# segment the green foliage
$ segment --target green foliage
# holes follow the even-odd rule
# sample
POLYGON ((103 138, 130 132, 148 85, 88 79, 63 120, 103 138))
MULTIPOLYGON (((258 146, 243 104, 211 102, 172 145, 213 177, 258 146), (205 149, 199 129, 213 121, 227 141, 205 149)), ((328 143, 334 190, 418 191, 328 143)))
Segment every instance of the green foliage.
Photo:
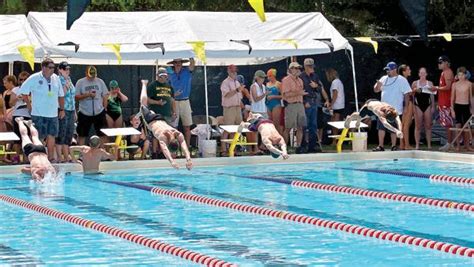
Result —
MULTIPOLYGON (((391 34, 415 34, 399 7, 398 0, 387 0, 381 1, 361 0, 265 0, 265 8, 267 12, 322 12, 335 26, 343 35, 352 36, 369 36, 391 34)), ((88 11, 158 11, 177 10, 200 11, 218 11, 248 12, 253 11, 246 0, 237 1, 233 0, 93 0, 88 11)), ((430 33, 450 32, 455 33, 473 33, 474 11, 473 0, 429 0, 428 22, 430 33)), ((66 0, 3 0, 0 9, 0 14, 25 14, 29 11, 66 11, 66 0)))

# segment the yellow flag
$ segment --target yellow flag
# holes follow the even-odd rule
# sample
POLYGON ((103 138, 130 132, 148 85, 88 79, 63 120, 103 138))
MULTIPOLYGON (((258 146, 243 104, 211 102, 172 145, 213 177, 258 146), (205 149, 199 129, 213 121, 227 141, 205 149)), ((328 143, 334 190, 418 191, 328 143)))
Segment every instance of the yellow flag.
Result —
POLYGON ((297 48, 298 50, 298 43, 293 39, 276 39, 272 41, 277 42, 289 44, 294 46, 296 50, 297 48))
POLYGON ((205 46, 205 42, 203 41, 188 41, 190 42, 186 42, 191 45, 195 54, 198 59, 204 63, 206 63, 206 57, 205 46))
POLYGON ((119 44, 101 44, 104 46, 109 48, 113 51, 116 56, 118 60, 118 63, 120 66, 122 59, 120 52, 121 45, 119 44))
POLYGON ((31 68, 31 70, 34 70, 34 46, 32 45, 26 45, 24 46, 17 46, 17 48, 20 54, 25 61, 28 62, 31 68))
POLYGON ((260 18, 261 22, 265 22, 266 20, 266 18, 264 8, 264 1, 262 0, 248 0, 249 3, 254 10, 260 18))
POLYGON ((356 40, 362 42, 371 43, 373 47, 376 54, 377 54, 378 50, 378 42, 374 41, 369 37, 356 37, 358 38, 353 38, 356 40))
POLYGON ((443 36, 444 38, 447 42, 451 42, 452 41, 452 37, 451 33, 445 33, 441 34, 442 38, 443 36))

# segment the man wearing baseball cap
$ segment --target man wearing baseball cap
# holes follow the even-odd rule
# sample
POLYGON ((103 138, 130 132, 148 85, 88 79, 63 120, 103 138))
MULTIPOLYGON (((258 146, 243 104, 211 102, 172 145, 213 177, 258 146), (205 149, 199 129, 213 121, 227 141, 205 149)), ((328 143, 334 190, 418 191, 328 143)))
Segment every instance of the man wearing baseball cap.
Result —
MULTIPOLYGON (((176 120, 176 107, 174 99, 174 95, 175 93, 168 81, 168 73, 166 68, 160 67, 157 71, 157 80, 154 81, 147 86, 147 98, 148 108, 156 114, 161 115, 170 125, 175 118, 176 120)), ((154 138, 152 148, 153 146, 153 153, 152 157, 156 158, 157 154, 156 154, 158 147, 158 142, 154 138)))
MULTIPOLYGON (((378 80, 374 86, 374 92, 381 92, 381 102, 384 102, 395 108, 400 117, 403 113, 403 102, 408 103, 411 91, 411 87, 405 77, 398 75, 398 65, 394 62, 390 62, 382 69, 387 73, 378 80)), ((385 134, 387 130, 381 122, 377 120, 378 137, 379 143, 377 147, 372 150, 376 151, 384 151, 384 144, 385 134)), ((403 138, 403 136, 400 132, 396 133, 390 131, 392 147, 392 151, 397 150, 397 138, 403 138)))
POLYGON ((438 58, 438 67, 442 72, 439 79, 439 86, 435 86, 432 88, 438 91, 438 108, 440 116, 440 124, 446 128, 447 140, 447 144, 439 149, 444 150, 449 147, 452 140, 452 133, 449 128, 453 127, 453 122, 450 111, 451 105, 451 91, 452 85, 454 81, 454 74, 450 66, 450 60, 447 56, 443 55, 438 58))
POLYGON ((85 138, 89 136, 90 129, 94 124, 95 134, 101 137, 103 142, 106 142, 104 135, 100 130, 107 127, 105 107, 107 106, 108 90, 106 85, 103 80, 97 77, 97 70, 95 66, 88 66, 86 69, 86 76, 77 81, 76 86, 76 94, 75 98, 79 103, 78 121, 77 130, 79 136, 78 141, 79 145, 85 145, 85 138))
POLYGON ((296 62, 290 62, 288 69, 288 74, 282 81, 282 96, 284 101, 288 103, 285 109, 285 129, 284 133, 285 141, 288 141, 289 137, 289 133, 292 128, 297 128, 297 153, 304 153, 303 149, 301 146, 303 135, 303 128, 306 127, 307 122, 303 102, 303 96, 308 94, 304 91, 303 82, 299 76, 301 73, 301 65, 296 62))
POLYGON ((190 58, 189 60, 178 58, 167 63, 168 65, 172 65, 173 71, 169 75, 169 79, 171 86, 175 92, 174 96, 176 103, 176 120, 174 126, 178 126, 180 120, 182 121, 185 137, 187 143, 189 146, 191 137, 190 126, 193 124, 192 119, 192 111, 189 98, 190 98, 191 90, 192 73, 195 67, 195 63, 194 58, 190 58), (190 62, 189 67, 183 66, 183 63, 188 63, 186 62, 190 62))

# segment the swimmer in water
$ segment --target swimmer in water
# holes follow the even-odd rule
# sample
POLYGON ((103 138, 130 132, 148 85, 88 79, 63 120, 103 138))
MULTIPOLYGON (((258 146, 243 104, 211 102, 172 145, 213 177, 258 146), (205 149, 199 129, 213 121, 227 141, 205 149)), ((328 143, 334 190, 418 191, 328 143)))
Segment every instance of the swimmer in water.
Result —
POLYGON ((70 146, 70 152, 71 156, 74 162, 78 162, 82 165, 84 174, 103 174, 99 170, 101 160, 116 160, 116 155, 113 155, 105 151, 104 149, 100 148, 101 143, 101 139, 97 136, 93 135, 90 139, 89 144, 91 146, 70 146), (74 152, 79 151, 82 159, 77 159, 74 152))

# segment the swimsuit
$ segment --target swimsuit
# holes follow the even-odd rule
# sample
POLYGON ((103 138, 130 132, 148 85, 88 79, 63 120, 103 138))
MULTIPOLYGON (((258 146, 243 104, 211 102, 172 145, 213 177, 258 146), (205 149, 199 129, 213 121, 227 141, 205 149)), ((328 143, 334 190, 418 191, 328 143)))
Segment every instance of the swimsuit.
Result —
MULTIPOLYGON (((273 108, 281 106, 281 100, 279 99, 270 99, 272 100, 267 100, 266 104, 267 108, 271 113, 273 109, 273 108)), ((277 87, 275 86, 270 86, 272 87, 267 87, 267 91, 268 89, 270 92, 267 97, 270 96, 280 96, 280 93, 277 87)))
POLYGON ((46 154, 46 150, 45 146, 41 145, 35 145, 31 143, 28 143, 30 144, 26 144, 23 148, 23 151, 26 157, 33 153, 41 153, 46 154))
POLYGON ((273 124, 274 123, 270 120, 262 118, 264 117, 259 117, 258 119, 252 120, 251 119, 250 124, 248 128, 249 131, 257 132, 260 125, 264 124, 265 123, 269 123, 273 124))
POLYGON ((5 94, 4 99, 5 104, 4 104, 6 109, 10 109, 11 107, 9 101, 10 103, 11 94, 5 94))
MULTIPOLYGON (((416 92, 415 95, 415 105, 418 106, 423 113, 431 106, 431 94, 420 92, 416 92)), ((417 89, 418 89, 422 90, 426 88, 427 89, 431 87, 427 84, 423 86, 420 86, 419 79, 417 82, 417 89)))
POLYGON ((109 97, 108 100, 107 110, 106 112, 115 122, 122 114, 121 99, 118 97, 109 97))
POLYGON ((456 104, 455 102, 454 107, 456 123, 459 124, 463 125, 468 121, 471 116, 470 109, 470 105, 468 104, 456 104))
POLYGON ((160 114, 156 114, 152 112, 147 108, 144 106, 141 107, 141 112, 144 119, 148 124, 152 122, 160 120, 165 121, 166 121, 164 117, 160 114))
POLYGON ((366 106, 360 110, 359 113, 360 117, 363 118, 368 116, 371 117, 376 115, 372 112, 374 111, 369 110, 367 106, 370 102, 376 101, 380 101, 376 99, 370 99, 366 101, 364 106, 366 106))

